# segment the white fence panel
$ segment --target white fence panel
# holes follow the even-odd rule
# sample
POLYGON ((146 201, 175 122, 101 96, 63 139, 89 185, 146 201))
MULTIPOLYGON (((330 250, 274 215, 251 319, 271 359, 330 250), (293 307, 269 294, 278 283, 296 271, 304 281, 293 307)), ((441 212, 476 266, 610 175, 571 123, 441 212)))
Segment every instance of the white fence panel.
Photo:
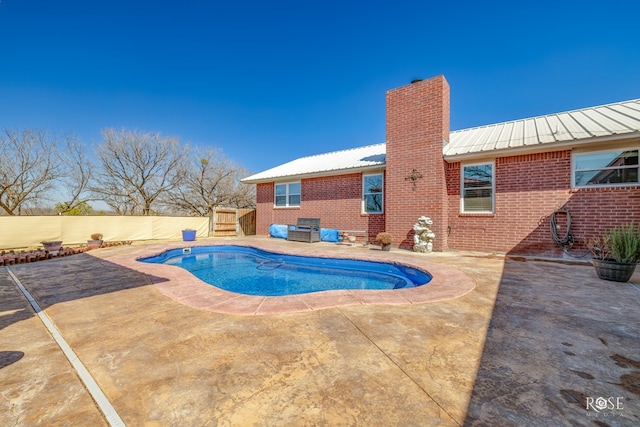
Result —
POLYGON ((183 228, 196 230, 196 237, 207 237, 209 232, 209 218, 205 217, 117 216, 0 216, 0 249, 26 248, 40 246, 41 241, 63 240, 63 245, 76 245, 86 243, 92 233, 102 233, 104 241, 124 241, 180 239, 183 228))

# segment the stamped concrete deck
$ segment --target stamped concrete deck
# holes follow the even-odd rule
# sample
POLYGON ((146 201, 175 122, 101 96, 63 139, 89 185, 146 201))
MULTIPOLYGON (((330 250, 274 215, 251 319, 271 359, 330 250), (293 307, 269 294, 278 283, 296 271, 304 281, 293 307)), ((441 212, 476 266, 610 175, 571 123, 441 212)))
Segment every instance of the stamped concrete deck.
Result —
MULTIPOLYGON (((456 283, 472 279, 451 295, 415 300, 374 300, 363 298, 316 305, 303 301, 274 308, 264 301, 237 305, 243 314, 230 314, 231 302, 196 307, 199 301, 177 291, 175 284, 200 285, 161 266, 143 267, 133 259, 169 247, 182 246, 181 242, 108 248, 60 259, 9 267, 56 325, 127 425, 288 425, 419 425, 638 425, 640 421, 640 286, 600 281, 589 265, 571 265, 466 253, 415 254, 405 251, 379 252, 372 249, 257 239, 227 241, 314 255, 328 251, 334 255, 361 258, 377 257, 430 269, 455 289, 456 283), (598 398, 617 400, 615 409, 587 405, 598 398)), ((0 425, 105 425, 105 419, 46 330, 4 269, 0 273, 0 425)), ((640 284, 638 271, 631 282, 640 284)))

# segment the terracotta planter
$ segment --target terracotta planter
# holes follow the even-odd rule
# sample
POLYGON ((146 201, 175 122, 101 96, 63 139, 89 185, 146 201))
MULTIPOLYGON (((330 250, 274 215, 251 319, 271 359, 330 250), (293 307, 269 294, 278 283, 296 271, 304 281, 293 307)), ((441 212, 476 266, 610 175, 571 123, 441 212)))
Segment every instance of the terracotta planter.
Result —
POLYGON ((103 241, 101 240, 88 240, 87 243, 88 248, 91 249, 96 249, 101 247, 103 243, 103 241))
POLYGON ((594 265, 597 274, 600 279, 619 282, 628 282, 634 272, 636 267, 636 263, 620 263, 614 260, 608 260, 592 259, 592 264, 594 265))
POLYGON ((62 241, 44 241, 46 242, 42 242, 42 244, 44 248, 44 250, 52 255, 57 255, 58 251, 61 249, 62 245, 62 241))

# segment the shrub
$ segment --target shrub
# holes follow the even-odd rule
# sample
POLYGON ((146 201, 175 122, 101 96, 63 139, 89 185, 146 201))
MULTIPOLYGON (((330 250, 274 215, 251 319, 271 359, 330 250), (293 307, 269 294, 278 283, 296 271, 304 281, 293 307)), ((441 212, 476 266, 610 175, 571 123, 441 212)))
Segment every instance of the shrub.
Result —
POLYGON ((617 262, 624 263, 637 263, 640 259, 640 226, 636 227, 632 223, 612 229, 608 232, 609 240, 610 238, 611 252, 613 257, 617 262))
POLYGON ((607 231, 601 236, 591 239, 587 242, 587 246, 592 253, 594 258, 603 260, 612 259, 620 263, 637 263, 640 259, 640 226, 636 227, 633 222, 629 224, 620 226, 607 231))
POLYGON ((608 234, 587 240, 586 245, 592 254, 595 259, 605 260, 612 259, 610 238, 608 234))
POLYGON ((379 232, 376 237, 376 241, 384 245, 391 244, 392 242, 392 236, 390 233, 386 232, 379 232))

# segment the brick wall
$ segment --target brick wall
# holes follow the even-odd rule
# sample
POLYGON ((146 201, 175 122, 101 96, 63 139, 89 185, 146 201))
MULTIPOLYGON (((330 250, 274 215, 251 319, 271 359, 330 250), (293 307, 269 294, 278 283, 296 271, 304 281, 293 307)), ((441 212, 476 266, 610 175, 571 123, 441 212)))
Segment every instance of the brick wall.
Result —
MULTIPOLYGON (((583 244, 586 239, 593 237, 606 229, 633 220, 640 223, 640 193, 637 187, 626 187, 580 190, 571 190, 571 151, 561 151, 496 158, 495 163, 496 192, 495 197, 495 214, 460 214, 460 163, 449 163, 447 175, 449 206, 449 229, 448 244, 450 249, 505 252, 517 254, 530 254, 554 256, 561 255, 561 251, 551 238, 549 221, 552 213, 559 208, 568 210, 572 219, 572 233, 578 242, 573 253, 578 256, 585 251, 583 244)), ((565 216, 559 214, 560 235, 564 234, 565 216)))
POLYGON ((305 179, 301 180, 301 206, 289 208, 274 208, 274 183, 258 184, 257 189, 257 235, 267 235, 269 224, 295 224, 298 217, 306 217, 321 218, 321 227, 345 230, 359 230, 368 231, 370 239, 374 239, 377 233, 384 230, 385 214, 362 214, 362 173, 351 174, 305 179))
POLYGON ((446 247, 446 230, 448 211, 445 174, 446 166, 442 156, 443 144, 449 140, 449 86, 442 75, 430 79, 410 84, 387 92, 386 149, 386 230, 394 236, 394 245, 408 248, 413 246, 413 225, 421 215, 429 216, 434 222, 432 229, 436 235, 433 248, 440 251, 446 247))
POLYGON ((268 235, 268 229, 270 224, 274 223, 274 193, 275 189, 273 182, 256 184, 256 235, 268 235))
MULTIPOLYGON (((368 230, 371 239, 380 231, 388 231, 394 236, 394 246, 409 248, 413 245, 413 225, 421 215, 429 216, 434 222, 432 228, 436 235, 434 249, 489 251, 557 256, 563 253, 551 239, 549 223, 550 216, 556 209, 567 209, 572 217, 572 230, 578 244, 575 250, 584 252, 584 241, 611 227, 631 221, 640 222, 640 190, 639 186, 601 189, 571 190, 571 154, 569 150, 495 158, 495 214, 461 214, 460 209, 460 162, 445 163, 442 156, 443 145, 449 141, 449 87, 443 75, 395 89, 387 92, 385 199, 385 215, 366 215, 361 213, 362 177, 361 173, 302 180, 302 202, 299 208, 274 208, 274 183, 257 184, 257 234, 267 235, 270 223, 294 224, 299 217, 319 217, 324 228, 368 230)), ((559 216, 560 233, 564 232, 564 216, 559 216)))

